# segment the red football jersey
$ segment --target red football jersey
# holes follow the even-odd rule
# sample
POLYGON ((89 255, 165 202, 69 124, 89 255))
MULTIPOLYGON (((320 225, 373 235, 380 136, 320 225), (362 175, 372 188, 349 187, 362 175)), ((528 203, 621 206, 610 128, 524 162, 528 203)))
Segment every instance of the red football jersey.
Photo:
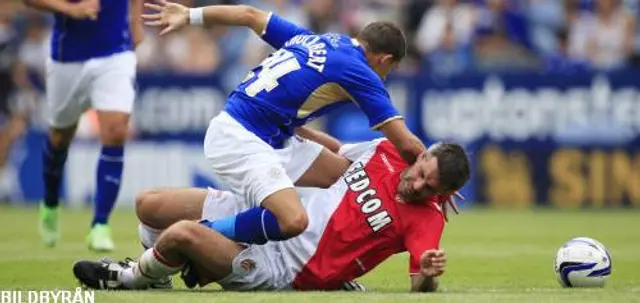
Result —
POLYGON ((440 205, 440 196, 431 198, 420 204, 405 204, 397 199, 397 186, 400 181, 400 175, 408 166, 391 143, 384 139, 370 142, 346 146, 341 150, 342 154, 354 162, 338 183, 327 189, 316 189, 301 193, 302 200, 308 213, 310 222, 307 230, 299 236, 280 243, 282 252, 295 279, 293 285, 297 289, 332 289, 340 287, 343 283, 363 275, 394 254, 406 251, 410 253, 410 273, 418 273, 420 257, 425 250, 438 248, 444 226, 444 219, 440 205))

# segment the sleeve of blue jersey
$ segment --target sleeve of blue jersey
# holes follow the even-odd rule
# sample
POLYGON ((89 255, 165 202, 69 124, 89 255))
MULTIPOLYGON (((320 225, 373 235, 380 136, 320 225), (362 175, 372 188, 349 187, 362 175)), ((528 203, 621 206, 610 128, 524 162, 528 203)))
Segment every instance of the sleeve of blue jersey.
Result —
POLYGON ((266 26, 265 31, 261 34, 262 39, 276 49, 280 48, 288 41, 293 37, 298 35, 305 34, 313 34, 313 32, 303 27, 297 25, 273 13, 269 13, 269 19, 266 26))
POLYGON ((402 118, 392 103, 389 95, 382 81, 370 68, 360 66, 363 64, 350 64, 348 68, 343 75, 345 83, 345 88, 357 104, 368 118, 370 127, 375 130, 389 121, 402 118))

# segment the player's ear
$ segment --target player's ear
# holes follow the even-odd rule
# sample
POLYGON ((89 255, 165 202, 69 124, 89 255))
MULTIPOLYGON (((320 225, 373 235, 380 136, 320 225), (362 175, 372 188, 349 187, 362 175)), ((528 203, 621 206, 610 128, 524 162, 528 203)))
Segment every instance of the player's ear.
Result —
POLYGON ((383 64, 387 66, 391 66, 391 65, 395 64, 395 60, 392 54, 383 54, 380 58, 380 64, 383 64))

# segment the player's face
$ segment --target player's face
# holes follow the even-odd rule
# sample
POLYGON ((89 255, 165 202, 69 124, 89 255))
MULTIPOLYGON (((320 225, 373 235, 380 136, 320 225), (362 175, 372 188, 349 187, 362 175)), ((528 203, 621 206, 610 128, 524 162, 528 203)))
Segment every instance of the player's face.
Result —
POLYGON ((419 156, 414 164, 403 172, 401 176, 401 180, 398 186, 398 193, 403 201, 408 202, 420 202, 429 197, 443 193, 443 191, 439 183, 439 174, 437 158, 433 156, 430 153, 426 152, 419 156))

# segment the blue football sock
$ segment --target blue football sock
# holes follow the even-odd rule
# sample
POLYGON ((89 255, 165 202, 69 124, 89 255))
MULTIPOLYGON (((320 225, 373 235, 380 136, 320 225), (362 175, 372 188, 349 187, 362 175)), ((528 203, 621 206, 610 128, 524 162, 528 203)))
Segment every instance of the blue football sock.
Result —
POLYGON ((45 188, 44 199, 44 204, 48 207, 57 207, 59 203, 59 195, 64 168, 67 157, 67 147, 58 149, 52 146, 50 141, 47 138, 43 150, 43 179, 45 188))
POLYGON ((123 146, 103 146, 97 168, 95 201, 94 210, 94 217, 92 222, 92 226, 96 224, 107 224, 109 216, 113 208, 117 198, 120 187, 121 179, 123 168, 123 162, 124 150, 123 146))
POLYGON ((235 228, 236 216, 228 216, 230 217, 221 218, 214 221, 204 220, 200 221, 200 223, 230 239, 235 241, 236 239, 235 232, 235 228))
POLYGON ((216 220, 217 221, 203 221, 202 224, 220 233, 230 239, 238 242, 254 244, 263 244, 269 241, 276 241, 288 239, 282 235, 282 234, 276 218, 270 211, 261 207, 256 207, 248 210, 237 215, 216 220))

